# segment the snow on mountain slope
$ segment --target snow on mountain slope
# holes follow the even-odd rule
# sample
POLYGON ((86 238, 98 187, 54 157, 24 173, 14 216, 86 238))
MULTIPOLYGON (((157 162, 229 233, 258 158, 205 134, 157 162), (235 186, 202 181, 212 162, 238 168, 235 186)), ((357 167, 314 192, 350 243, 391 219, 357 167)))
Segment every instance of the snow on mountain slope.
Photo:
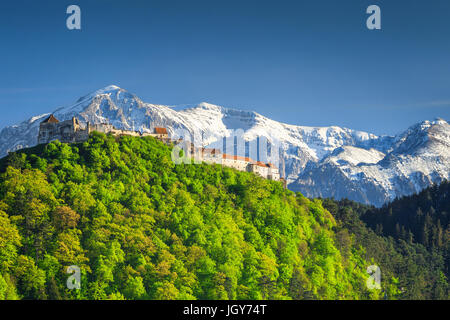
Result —
MULTIPOLYGON (((339 198, 344 197, 363 202, 379 205, 400 195, 416 192, 432 183, 436 183, 449 178, 450 130, 448 123, 440 119, 432 122, 426 121, 415 125, 396 137, 382 136, 335 126, 327 127, 309 127, 284 124, 267 118, 255 112, 235 110, 207 103, 174 107, 145 103, 136 96, 116 86, 111 85, 82 97, 73 105, 57 109, 53 112, 58 119, 63 120, 76 116, 83 122, 100 123, 112 123, 115 127, 147 132, 158 126, 166 127, 171 135, 175 135, 184 130, 198 138, 203 136, 203 146, 212 146, 222 148, 222 137, 228 137, 232 130, 242 129, 244 140, 255 142, 258 137, 263 137, 272 143, 279 142, 282 150, 283 167, 290 189, 303 192, 306 196, 334 197, 339 198)), ((32 146, 37 143, 39 124, 48 114, 43 114, 32 118, 17 125, 4 128, 0 133, 0 157, 18 149, 32 146)))
POLYGON ((318 162, 312 163, 300 174, 298 179, 290 185, 290 189, 302 191, 308 197, 322 197, 347 198, 365 203, 371 203, 378 206, 399 196, 415 193, 434 183, 439 183, 450 178, 450 125, 441 119, 432 122, 427 121, 414 125, 393 140, 392 149, 385 156, 382 152, 372 149, 364 149, 347 146, 343 148, 336 149, 333 153, 318 162))
POLYGON ((332 153, 328 159, 337 165, 343 165, 347 163, 356 166, 359 164, 373 164, 377 163, 385 157, 384 153, 372 148, 368 149, 364 149, 351 146, 343 146, 345 147, 336 148, 332 153))

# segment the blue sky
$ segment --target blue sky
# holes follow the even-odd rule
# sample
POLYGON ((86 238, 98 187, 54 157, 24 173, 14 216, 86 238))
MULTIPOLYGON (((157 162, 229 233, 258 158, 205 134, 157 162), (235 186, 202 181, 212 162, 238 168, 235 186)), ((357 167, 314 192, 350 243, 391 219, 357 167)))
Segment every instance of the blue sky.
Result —
POLYGON ((383 134, 394 134, 419 121, 439 117, 450 120, 450 1, 426 0, 367 1, 363 0, 329 1, 196 0, 124 1, 115 0, 63 1, 24 1, 0 1, 0 128, 74 102, 79 97, 107 85, 114 84, 133 92, 147 102, 172 105, 197 103, 204 101, 225 106, 256 111, 273 119, 292 124, 321 126, 336 125, 383 134), (66 8, 71 4, 80 5, 82 13, 82 31, 71 31, 66 28, 66 8), (381 7, 382 30, 369 31, 366 27, 366 7, 374 3, 381 7))

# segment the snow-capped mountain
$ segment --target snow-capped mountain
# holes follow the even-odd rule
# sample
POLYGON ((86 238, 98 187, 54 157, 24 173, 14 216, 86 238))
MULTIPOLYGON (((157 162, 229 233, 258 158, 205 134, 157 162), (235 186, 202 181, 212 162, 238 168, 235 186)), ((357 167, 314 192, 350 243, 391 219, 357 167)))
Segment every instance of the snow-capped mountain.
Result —
POLYGON ((391 144, 389 148, 362 148, 348 145, 338 148, 317 162, 310 162, 307 167, 299 175, 298 179, 290 185, 292 190, 300 190, 308 197, 324 197, 347 198, 361 202, 380 205, 399 196, 415 193, 434 183, 439 183, 450 178, 450 125, 441 118, 432 122, 427 121, 414 125, 403 133, 391 139, 391 144))
MULTIPOLYGON (((236 110, 201 102, 194 106, 174 107, 145 103, 136 96, 116 86, 111 85, 82 97, 73 105, 57 109, 52 113, 60 120, 66 120, 76 115, 82 122, 101 123, 110 123, 119 128, 148 132, 159 126, 166 127, 171 135, 177 135, 183 130, 194 136, 203 138, 202 145, 222 148, 222 137, 228 137, 231 131, 240 129, 246 141, 253 142, 262 137, 271 142, 278 142, 281 148, 280 170, 286 176, 290 190, 299 191, 310 197, 323 197, 346 198, 379 206, 395 197, 417 192, 433 183, 437 183, 450 178, 450 125, 444 120, 427 121, 414 125, 398 136, 381 136, 339 127, 309 127, 284 124, 267 118, 254 112, 236 110)), ((7 152, 36 145, 40 122, 50 114, 42 114, 16 125, 4 128, 0 133, 0 157, 5 156, 7 152)))

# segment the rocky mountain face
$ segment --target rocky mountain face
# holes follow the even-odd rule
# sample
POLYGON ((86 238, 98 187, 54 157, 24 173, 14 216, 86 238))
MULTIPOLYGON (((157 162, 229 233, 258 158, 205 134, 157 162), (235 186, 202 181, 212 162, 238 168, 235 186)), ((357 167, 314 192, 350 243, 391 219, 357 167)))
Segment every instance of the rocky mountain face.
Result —
MULTIPOLYGON (((254 112, 236 110, 205 103, 201 103, 195 106, 173 107, 145 103, 136 96, 116 86, 109 86, 80 98, 74 105, 55 110, 53 114, 60 120, 66 120, 76 115, 82 123, 111 123, 118 128, 147 132, 156 127, 166 127, 171 135, 185 137, 186 133, 197 138, 201 137, 200 143, 204 146, 223 148, 222 137, 228 137, 234 131, 238 130, 245 141, 252 143, 262 138, 280 147, 280 169, 287 179, 289 188, 294 191, 299 191, 309 197, 333 197, 337 199, 346 198, 379 206, 388 201, 400 196, 417 192, 430 185, 450 178, 450 125, 444 120, 427 121, 414 125, 397 136, 379 136, 364 132, 334 126, 328 127, 312 127, 289 125, 274 121, 254 112)), ((36 145, 40 121, 50 114, 44 114, 32 118, 17 125, 7 127, 0 131, 0 157, 5 156, 8 152, 36 145)))

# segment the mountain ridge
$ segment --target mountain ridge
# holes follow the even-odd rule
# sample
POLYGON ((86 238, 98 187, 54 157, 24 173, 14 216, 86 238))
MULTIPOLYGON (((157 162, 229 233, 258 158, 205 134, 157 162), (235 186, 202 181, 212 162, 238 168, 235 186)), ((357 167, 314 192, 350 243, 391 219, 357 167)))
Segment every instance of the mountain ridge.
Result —
MULTIPOLYGON (((223 148, 221 137, 229 137, 231 130, 242 129, 245 141, 255 141, 259 137, 263 137, 272 142, 276 141, 280 143, 283 168, 280 168, 286 177, 291 190, 299 191, 309 197, 319 197, 346 198, 378 206, 399 196, 406 195, 416 192, 434 183, 438 183, 449 178, 450 156, 450 127, 446 120, 440 119, 432 121, 426 120, 411 126, 396 136, 382 135, 335 126, 321 127, 299 126, 277 122, 256 112, 233 109, 204 102, 179 108, 143 102, 139 97, 115 85, 110 85, 78 98, 75 104, 56 109, 53 113, 59 120, 65 120, 75 116, 82 122, 100 123, 109 122, 119 128, 147 132, 151 131, 155 126, 167 127, 170 134, 174 134, 180 130, 186 130, 197 137, 203 137, 203 146, 223 148)), ((0 131, 0 157, 5 156, 8 152, 35 145, 40 121, 50 113, 33 117, 17 125, 6 127, 0 131)))

